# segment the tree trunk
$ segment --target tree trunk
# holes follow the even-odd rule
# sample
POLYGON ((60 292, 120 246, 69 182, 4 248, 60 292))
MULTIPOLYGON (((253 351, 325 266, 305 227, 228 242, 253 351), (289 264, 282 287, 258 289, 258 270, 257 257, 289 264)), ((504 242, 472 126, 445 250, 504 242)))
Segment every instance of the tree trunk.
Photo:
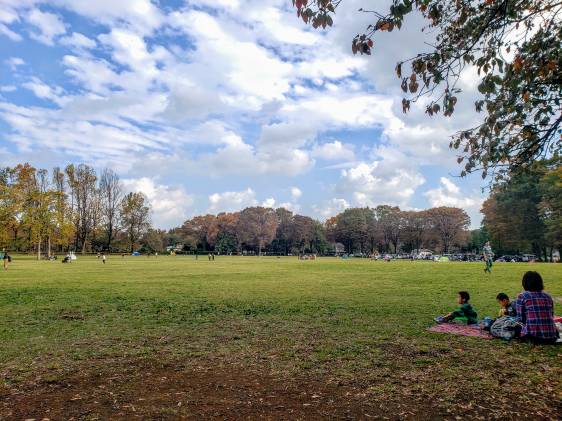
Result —
POLYGON ((40 260, 41 258, 41 245, 42 239, 40 235, 38 240, 37 247, 37 260, 40 260))
POLYGON ((48 257, 50 260, 51 256, 51 238, 52 237, 48 236, 47 243, 48 248, 47 251, 48 257))
POLYGON ((106 247, 108 252, 110 251, 110 247, 112 239, 112 232, 113 228, 111 223, 109 223, 108 232, 108 236, 107 247, 106 247))
POLYGON ((82 245, 82 248, 81 252, 83 256, 86 252, 86 237, 84 237, 82 245))

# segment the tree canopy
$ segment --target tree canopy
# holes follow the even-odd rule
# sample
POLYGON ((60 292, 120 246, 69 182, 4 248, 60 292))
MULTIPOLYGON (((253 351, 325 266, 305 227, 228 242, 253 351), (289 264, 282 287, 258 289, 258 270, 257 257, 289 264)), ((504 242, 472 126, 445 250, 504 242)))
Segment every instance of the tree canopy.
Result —
MULTIPOLYGON (((452 116, 458 101, 459 90, 457 83, 462 72, 470 66, 476 66, 480 80, 478 88, 483 97, 475 102, 475 109, 485 114, 482 123, 454 134, 450 146, 458 151, 458 163, 464 166, 461 176, 480 169, 484 179, 490 172, 497 181, 528 167, 533 161, 549 157, 562 147, 560 125, 562 118, 560 98, 562 86, 561 23, 562 1, 555 0, 389 0, 389 9, 385 12, 360 10, 373 15, 373 23, 366 28, 359 28, 359 34, 352 39, 351 48, 354 54, 370 54, 376 47, 376 32, 402 29, 407 14, 420 13, 428 23, 424 29, 436 33, 435 41, 428 49, 396 64, 396 73, 405 95, 402 101, 403 112, 408 112, 412 103, 425 96, 430 97, 425 112, 430 116, 441 112, 446 116, 452 116)), ((346 0, 293 0, 298 16, 315 28, 331 26, 338 6, 346 0)))
POLYGON ((554 249, 559 249, 562 245, 562 186, 562 175, 559 157, 550 160, 535 162, 528 172, 518 174, 495 188, 489 198, 484 202, 482 211, 484 215, 483 224, 489 234, 495 248, 507 252, 516 252, 529 250, 538 256, 544 255, 547 259, 554 249))

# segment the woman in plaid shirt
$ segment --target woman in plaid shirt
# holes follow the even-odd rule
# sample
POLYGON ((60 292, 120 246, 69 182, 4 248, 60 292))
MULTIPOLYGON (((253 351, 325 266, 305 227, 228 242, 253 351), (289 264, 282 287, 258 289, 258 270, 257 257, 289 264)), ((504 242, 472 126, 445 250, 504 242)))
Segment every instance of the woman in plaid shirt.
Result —
POLYGON ((535 343, 547 344, 556 342, 558 338, 558 332, 554 323, 554 307, 552 297, 543 291, 544 287, 542 278, 539 273, 532 271, 527 271, 523 277, 522 284, 525 291, 519 294, 516 303, 517 316, 523 325, 520 338, 535 343))

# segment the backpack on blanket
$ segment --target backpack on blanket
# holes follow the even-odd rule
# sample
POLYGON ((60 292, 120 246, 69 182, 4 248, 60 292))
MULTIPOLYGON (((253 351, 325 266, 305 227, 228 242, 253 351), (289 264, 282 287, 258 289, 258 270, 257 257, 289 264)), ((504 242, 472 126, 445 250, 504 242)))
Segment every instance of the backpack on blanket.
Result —
POLYGON ((518 336, 521 331, 522 325, 515 317, 507 316, 496 319, 490 328, 490 333, 493 337, 502 339, 506 340, 510 340, 518 336))

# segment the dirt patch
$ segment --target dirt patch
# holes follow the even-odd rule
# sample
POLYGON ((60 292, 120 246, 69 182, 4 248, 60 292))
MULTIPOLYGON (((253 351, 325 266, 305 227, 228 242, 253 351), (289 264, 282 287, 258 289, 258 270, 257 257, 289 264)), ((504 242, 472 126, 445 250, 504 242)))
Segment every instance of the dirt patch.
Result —
MULTIPOLYGON (((398 419, 400 408, 391 402, 373 400, 368 397, 364 386, 323 378, 286 378, 269 374, 263 370, 251 369, 237 366, 211 365, 188 367, 131 362, 86 369, 57 379, 53 374, 45 374, 35 381, 12 387, 4 387, 0 394, 0 420, 47 420, 163 419, 368 419, 398 419)), ((424 419, 438 414, 429 407, 414 410, 411 415, 425 414, 424 419)))
MULTIPOLYGON (((457 393, 443 394, 428 386, 441 381, 432 374, 438 367, 428 368, 425 372, 382 370, 376 367, 377 376, 363 374, 352 378, 304 370, 295 375, 286 372, 274 372, 259 363, 248 365, 236 360, 169 360, 151 357, 143 359, 95 359, 72 369, 66 368, 45 369, 34 374, 34 379, 25 382, 0 385, 0 420, 85 420, 130 419, 170 420, 181 419, 273 420, 366 419, 416 420, 447 419, 556 419, 557 409, 549 398, 550 404, 541 403, 543 398, 536 393, 531 402, 521 400, 521 393, 511 394, 513 398, 487 399, 475 390, 469 395, 461 382, 457 393)), ((428 355, 424 348, 417 355, 428 355)))

